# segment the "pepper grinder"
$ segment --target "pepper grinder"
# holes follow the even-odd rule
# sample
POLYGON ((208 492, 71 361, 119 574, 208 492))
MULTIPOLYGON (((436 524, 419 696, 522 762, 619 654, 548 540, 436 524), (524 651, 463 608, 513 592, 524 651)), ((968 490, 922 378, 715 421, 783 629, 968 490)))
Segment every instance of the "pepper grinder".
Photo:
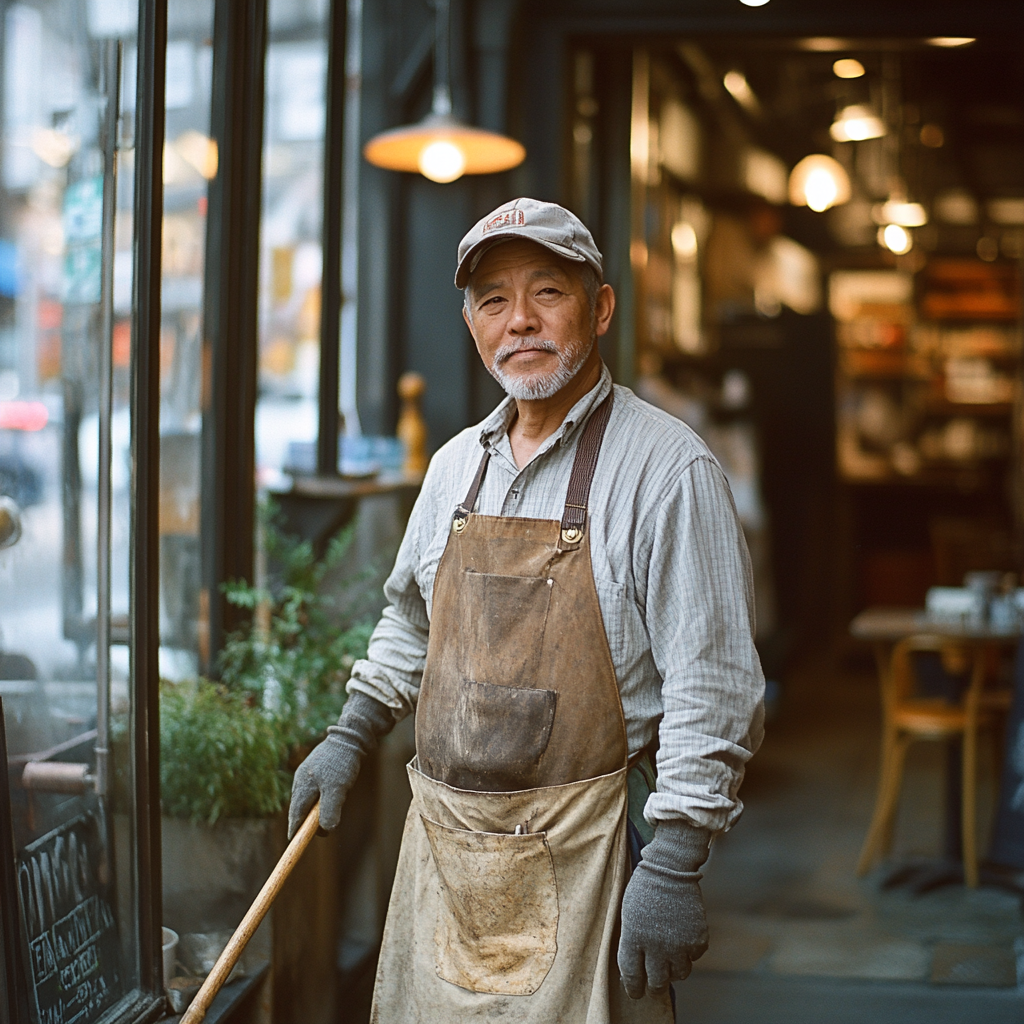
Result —
POLYGON ((427 426, 423 418, 420 406, 420 401, 426 389, 426 383, 421 374, 414 372, 406 372, 399 378, 397 390, 402 402, 402 407, 397 426, 397 436, 403 442, 405 449, 403 472, 409 475, 423 475, 428 465, 427 447, 427 426))

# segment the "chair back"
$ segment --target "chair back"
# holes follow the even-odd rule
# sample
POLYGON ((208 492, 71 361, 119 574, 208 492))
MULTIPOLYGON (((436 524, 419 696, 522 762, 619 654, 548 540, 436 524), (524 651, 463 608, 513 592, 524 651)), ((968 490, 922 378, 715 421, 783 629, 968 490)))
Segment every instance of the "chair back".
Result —
POLYGON ((942 697, 923 698, 919 692, 919 682, 914 663, 915 653, 934 653, 940 657, 944 671, 951 676, 967 676, 966 684, 957 699, 948 700, 948 704, 962 706, 972 718, 976 714, 985 678, 985 660, 981 648, 972 642, 931 634, 914 634, 897 643, 893 651, 884 701, 887 712, 909 702, 927 700, 933 703, 941 703, 942 697))

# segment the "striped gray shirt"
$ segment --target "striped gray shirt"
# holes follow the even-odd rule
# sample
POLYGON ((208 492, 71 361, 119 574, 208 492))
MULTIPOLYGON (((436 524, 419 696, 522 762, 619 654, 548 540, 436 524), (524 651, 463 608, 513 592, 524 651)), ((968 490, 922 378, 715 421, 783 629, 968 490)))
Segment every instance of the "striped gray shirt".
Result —
MULTIPOLYGON (((763 736, 763 677, 754 644, 753 590, 748 554, 728 485, 717 462, 697 435, 682 422, 644 402, 627 389, 614 384, 615 397, 590 496, 590 545, 597 593, 620 689, 631 755, 650 743, 660 720, 657 791, 650 795, 644 814, 650 822, 679 817, 717 831, 731 826, 742 809, 737 793, 746 764, 763 736)), ((589 416, 613 386, 606 367, 597 386, 579 401, 523 470, 516 466, 507 433, 515 412, 514 400, 506 399, 486 420, 454 437, 433 457, 384 593, 389 603, 373 634, 366 659, 355 663, 349 686, 391 706, 399 719, 415 708, 426 654, 435 574, 449 536, 452 512, 465 497, 485 446, 492 454, 475 511, 483 514, 560 520, 577 440, 589 416)))

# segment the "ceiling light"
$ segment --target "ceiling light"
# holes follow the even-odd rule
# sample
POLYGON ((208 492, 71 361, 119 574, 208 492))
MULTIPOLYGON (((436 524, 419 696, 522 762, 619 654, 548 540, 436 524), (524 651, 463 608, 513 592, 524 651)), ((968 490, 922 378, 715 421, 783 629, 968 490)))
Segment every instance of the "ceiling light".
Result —
POLYGON ((732 97, 750 114, 760 114, 760 104, 743 73, 735 69, 727 72, 723 79, 723 84, 732 97))
POLYGON ((1015 226, 1024 225, 1024 198, 999 198, 990 200, 987 204, 988 217, 997 224, 1008 226, 1015 226))
POLYGON ((813 52, 833 52, 850 49, 850 41, 838 38, 830 37, 812 37, 799 40, 797 44, 800 49, 813 52))
POLYGON ((453 117, 448 69, 449 43, 449 0, 439 0, 436 4, 434 62, 435 80, 432 111, 418 123, 397 128, 379 134, 366 143, 362 152, 369 163, 385 169, 420 173, 432 180, 443 183, 451 182, 465 174, 485 174, 501 172, 519 165, 525 159, 526 149, 517 141, 504 135, 475 128, 453 117))
POLYGON ((932 37, 925 40, 929 45, 944 48, 954 48, 963 47, 971 44, 976 41, 976 37, 932 37))
POLYGON ((850 182, 846 171, 838 161, 824 154, 812 154, 799 161, 790 174, 788 186, 789 201, 796 206, 807 206, 816 212, 822 212, 834 206, 847 202, 851 194, 850 182))
POLYGON ((740 2, 749 7, 758 7, 763 6, 770 1, 768 0, 740 0, 740 2))
POLYGON ((847 107, 840 112, 830 129, 831 137, 838 142, 861 141, 880 137, 886 135, 886 125, 868 106, 855 105, 847 107))
POLYGON ((965 226, 976 224, 979 218, 978 204, 974 197, 963 189, 951 189, 936 195, 934 202, 934 210, 937 217, 946 223, 965 226))
POLYGON ((455 180, 465 172, 466 159, 461 149, 452 141, 439 139, 426 145, 418 156, 418 168, 425 177, 436 182, 445 183, 455 180))
POLYGON ((855 79, 865 75, 865 68, 861 62, 852 58, 843 58, 834 62, 833 67, 833 71, 836 76, 843 79, 855 79))
POLYGON ((896 255, 903 255, 911 250, 913 241, 909 231, 900 225, 890 224, 884 227, 880 227, 878 231, 878 243, 896 255))
POLYGON ((891 199, 885 203, 876 205, 871 212, 875 222, 881 225, 895 224, 906 228, 924 226, 928 221, 927 213, 920 203, 891 199))

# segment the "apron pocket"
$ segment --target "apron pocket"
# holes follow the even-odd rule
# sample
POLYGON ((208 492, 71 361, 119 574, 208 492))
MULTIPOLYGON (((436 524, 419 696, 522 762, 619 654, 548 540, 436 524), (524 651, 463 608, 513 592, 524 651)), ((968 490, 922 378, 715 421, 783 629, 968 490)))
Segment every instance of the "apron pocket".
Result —
POLYGON ((506 576, 464 571, 461 580, 462 609, 461 650, 464 678, 513 687, 530 687, 535 685, 543 646, 553 584, 543 577, 506 576))
POLYGON ((447 768, 445 782, 458 788, 496 792, 532 788, 542 756, 547 749, 554 721, 557 693, 551 690, 515 688, 465 680, 457 692, 449 732, 437 743, 442 752, 439 759, 447 768))
POLYGON ((435 935, 436 974, 442 979, 472 992, 512 995, 530 995, 537 991, 554 963, 559 910, 553 863, 545 832, 512 835, 469 831, 443 826, 421 815, 440 881, 440 897, 435 935))

